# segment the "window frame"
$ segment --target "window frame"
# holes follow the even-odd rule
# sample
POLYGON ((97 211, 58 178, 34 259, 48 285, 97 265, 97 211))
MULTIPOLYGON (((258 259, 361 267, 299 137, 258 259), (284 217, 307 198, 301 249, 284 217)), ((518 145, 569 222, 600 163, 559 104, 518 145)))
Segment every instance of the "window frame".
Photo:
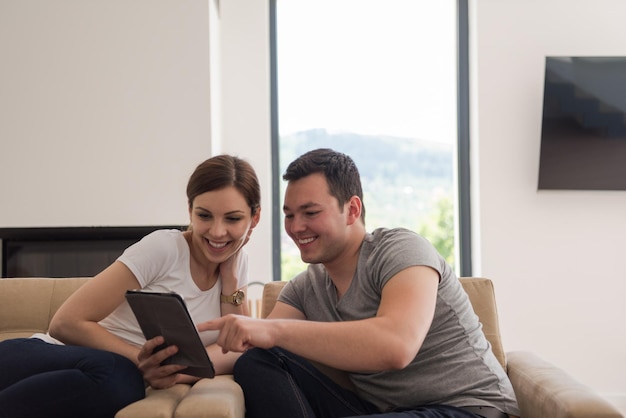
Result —
MULTIPOLYGON (((457 143, 458 225, 459 269, 461 276, 472 276, 470 186, 470 148, 469 113, 469 29, 468 0, 457 0, 457 124, 458 128, 457 143)), ((276 6, 277 0, 269 0, 269 32, 270 74, 271 149, 272 171, 272 242, 274 243, 272 251, 272 259, 273 281, 281 281, 281 248, 282 208, 280 200, 280 184, 282 173, 279 172, 279 147, 280 143, 279 132, 277 77, 277 21, 276 6)))

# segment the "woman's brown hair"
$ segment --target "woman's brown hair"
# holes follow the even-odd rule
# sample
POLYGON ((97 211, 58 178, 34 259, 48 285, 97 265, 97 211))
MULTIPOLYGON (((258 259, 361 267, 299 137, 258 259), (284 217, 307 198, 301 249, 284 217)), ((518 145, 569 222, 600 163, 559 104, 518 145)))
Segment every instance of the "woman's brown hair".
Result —
POLYGON ((251 215, 254 215, 260 207, 260 188, 258 179, 255 171, 249 163, 241 158, 229 155, 219 155, 210 158, 199 164, 191 175, 187 185, 187 195, 189 207, 191 210, 195 197, 206 192, 217 190, 231 186, 235 187, 244 197, 251 210, 251 215))

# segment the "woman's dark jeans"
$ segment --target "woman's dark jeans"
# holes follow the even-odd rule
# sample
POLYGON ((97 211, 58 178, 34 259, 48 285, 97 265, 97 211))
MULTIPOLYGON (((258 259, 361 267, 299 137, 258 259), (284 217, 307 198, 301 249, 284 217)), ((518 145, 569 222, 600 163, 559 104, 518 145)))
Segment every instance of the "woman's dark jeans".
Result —
POLYGON ((437 406, 419 407, 406 410, 382 413, 371 403, 360 398, 353 392, 338 385, 306 360, 285 350, 278 348, 266 349, 252 349, 243 354, 236 363, 234 369, 234 378, 244 391, 247 418, 274 418, 279 417, 300 418, 330 418, 364 416, 378 417, 435 418, 477 418, 478 416, 458 408, 447 406, 437 406))
POLYGON ((84 347, 49 344, 37 338, 22 338, 0 342, 0 418, 36 417, 57 418, 86 417, 111 418, 118 411, 127 405, 145 397, 145 388, 142 375, 134 363, 125 357, 111 352, 84 347))

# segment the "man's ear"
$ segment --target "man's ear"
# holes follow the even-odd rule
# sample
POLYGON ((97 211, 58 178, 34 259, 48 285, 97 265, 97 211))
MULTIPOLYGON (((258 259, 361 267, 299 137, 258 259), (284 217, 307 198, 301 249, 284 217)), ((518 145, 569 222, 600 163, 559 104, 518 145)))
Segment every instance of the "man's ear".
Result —
POLYGON ((358 196, 354 195, 349 200, 347 203, 348 217, 348 224, 350 225, 359 220, 361 216, 362 205, 362 201, 358 196))

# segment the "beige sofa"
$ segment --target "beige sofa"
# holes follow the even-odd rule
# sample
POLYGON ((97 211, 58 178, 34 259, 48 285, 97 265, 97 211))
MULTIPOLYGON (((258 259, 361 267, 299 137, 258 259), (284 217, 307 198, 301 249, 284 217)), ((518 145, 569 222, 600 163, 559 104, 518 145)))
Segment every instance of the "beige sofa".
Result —
MULTIPOLYGON (((623 416, 618 410, 605 400, 558 368, 527 352, 504 352, 501 341, 493 285, 490 280, 479 278, 462 278, 462 283, 483 326, 483 330, 490 341, 494 352, 506 369, 514 387, 520 406, 523 418, 618 418, 623 416)), ((146 398, 123 409, 117 414, 115 418, 184 418, 188 417, 207 418, 244 418, 245 412, 242 390, 229 376, 219 376, 213 379, 204 379, 192 386, 178 385, 166 390, 156 390, 148 389, 146 398)), ((88 279, 84 278, 12 278, 0 280, 0 340, 31 335, 36 332, 45 332, 52 316, 66 297, 88 279)), ((284 283, 272 282, 265 285, 261 308, 262 316, 266 316, 271 310, 278 294, 284 283)), ((350 385, 345 376, 339 371, 322 368, 341 383, 350 385)))
MULTIPOLYGON (((243 392, 230 376, 218 376, 213 379, 203 379, 192 386, 180 384, 166 390, 147 389, 146 398, 128 406, 116 414, 116 418, 244 418, 245 414, 243 392)), ((37 332, 46 332, 51 318, 62 303, 71 293, 89 278, 7 278, 0 280, 0 341, 8 338, 27 337, 37 332)))

